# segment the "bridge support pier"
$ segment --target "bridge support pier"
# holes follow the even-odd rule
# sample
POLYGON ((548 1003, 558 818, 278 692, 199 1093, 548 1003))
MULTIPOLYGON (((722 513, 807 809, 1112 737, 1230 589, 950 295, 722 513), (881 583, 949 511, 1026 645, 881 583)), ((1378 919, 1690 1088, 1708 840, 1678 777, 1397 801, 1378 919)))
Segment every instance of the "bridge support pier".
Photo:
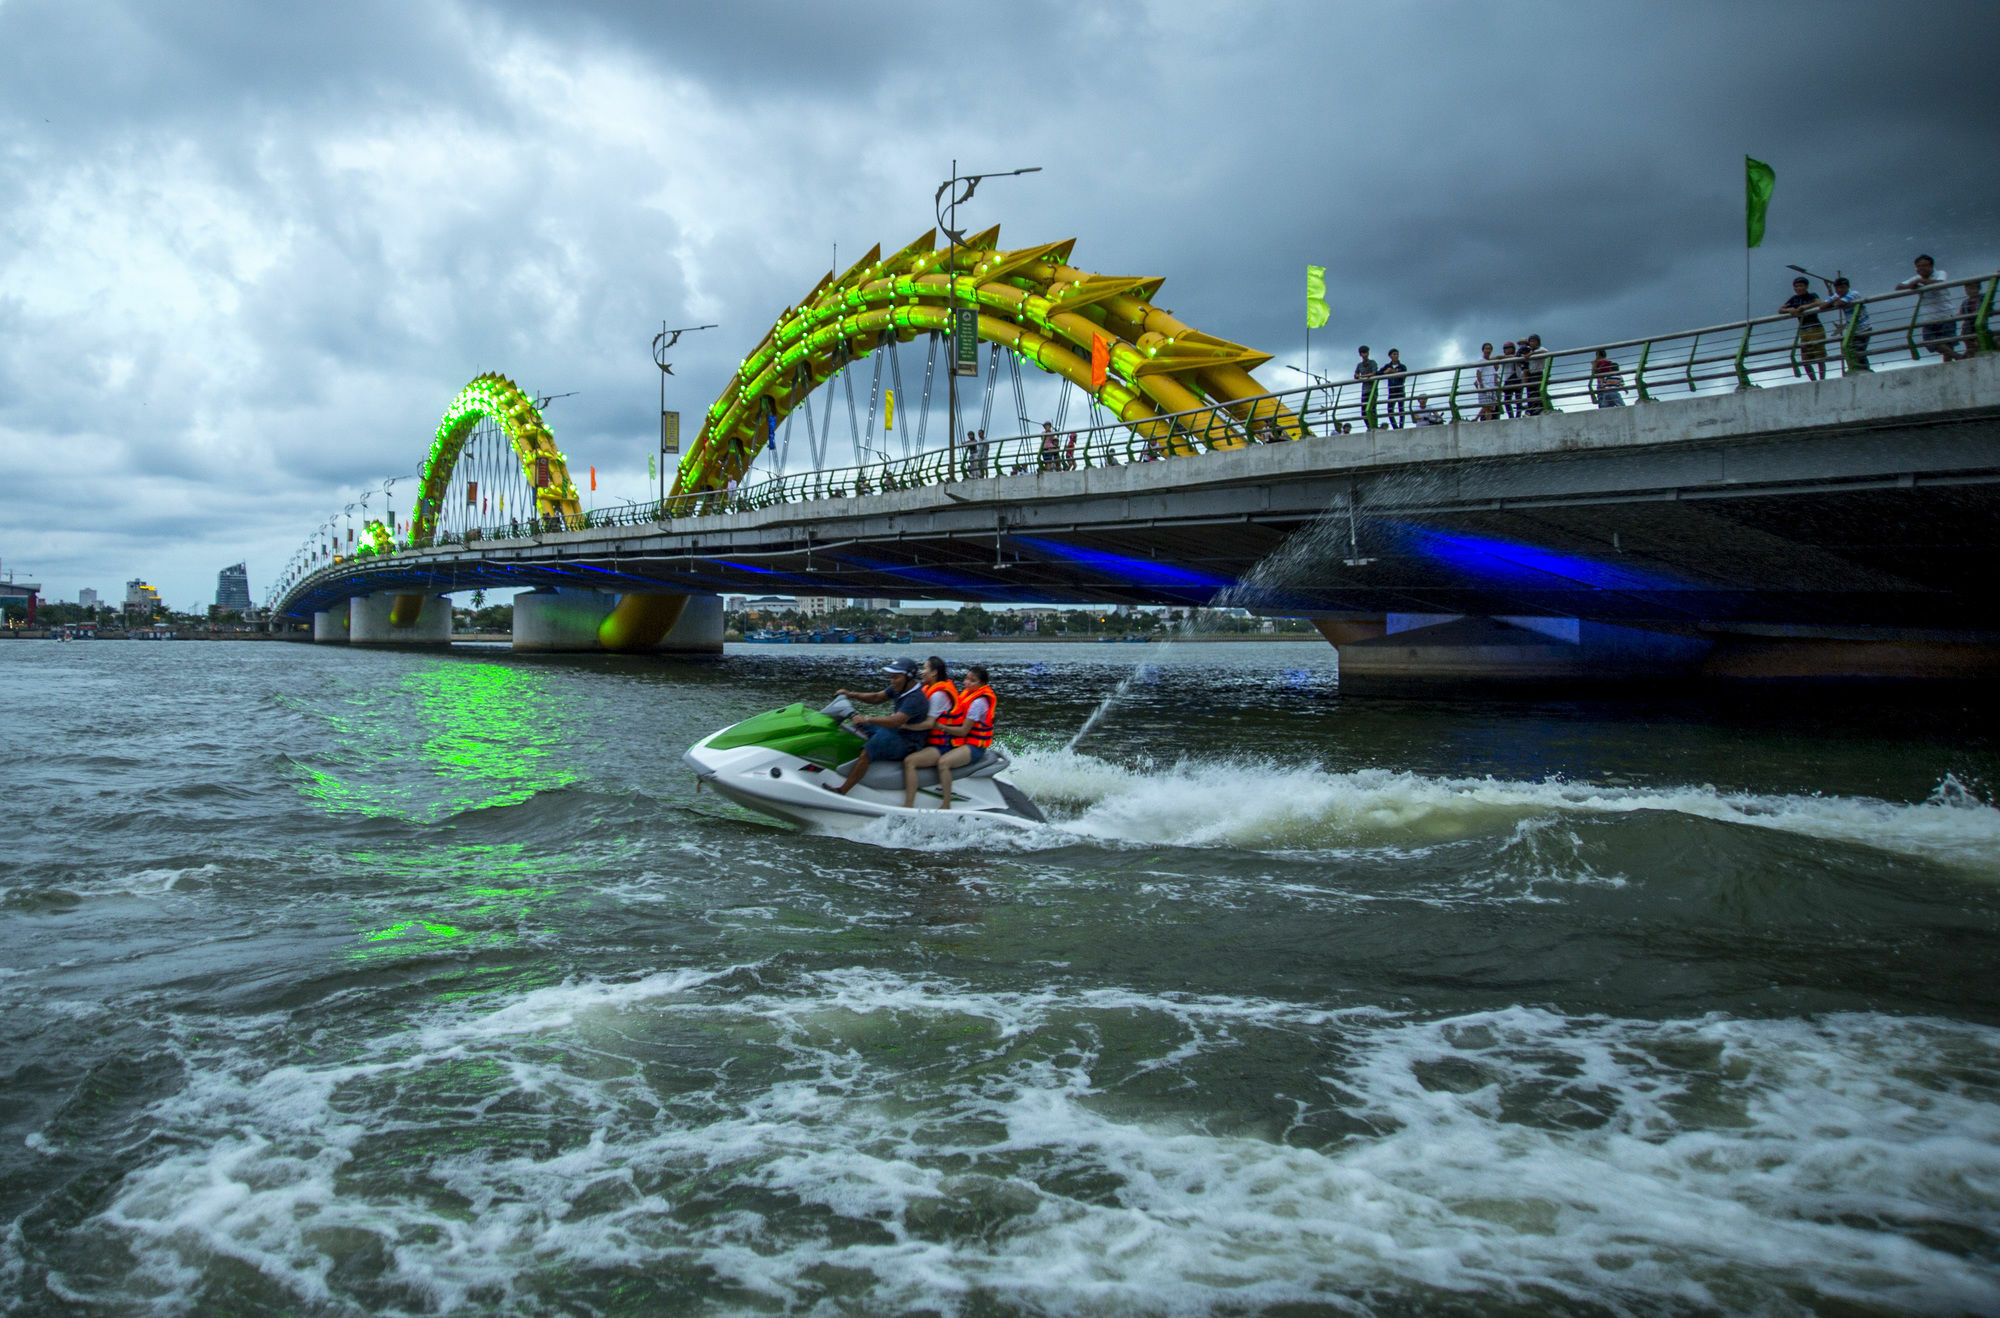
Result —
POLYGON ((349 641, 350 617, 350 607, 344 603, 333 609, 313 613, 312 640, 316 643, 339 644, 349 641))
POLYGON ((348 639, 355 644, 409 645, 414 644, 450 644, 453 629, 450 598, 442 595, 412 596, 382 594, 351 599, 348 639))
POLYGON ((686 601, 678 616, 653 647, 657 652, 684 655, 720 655, 723 650, 724 619, 722 598, 718 595, 691 595, 683 597, 686 601))
POLYGON ((720 596, 630 593, 620 596, 589 590, 544 588, 515 596, 513 649, 526 652, 588 652, 718 654, 722 648, 722 606, 720 596))
POLYGON ((598 639, 599 628, 613 608, 615 596, 587 589, 542 588, 520 593, 514 597, 512 647, 515 651, 543 653, 595 652, 601 649, 598 639))
POLYGON ((1690 636, 1568 618, 1387 614, 1375 620, 1358 617, 1314 620, 1338 650, 1340 688, 1355 694, 1476 694, 1508 689, 1640 688, 1664 682, 1720 684, 1829 681, 1944 682, 1990 681, 2000 677, 2000 639, 1991 634, 1915 632, 1876 628, 1838 629, 1748 625, 1690 636))
POLYGON ((1372 638, 1367 623, 1336 621, 1320 628, 1337 645, 1341 690, 1361 694, 1447 694, 1461 688, 1469 693, 1496 688, 1626 686, 1695 678, 1713 647, 1711 640, 1568 618, 1387 614, 1372 638))

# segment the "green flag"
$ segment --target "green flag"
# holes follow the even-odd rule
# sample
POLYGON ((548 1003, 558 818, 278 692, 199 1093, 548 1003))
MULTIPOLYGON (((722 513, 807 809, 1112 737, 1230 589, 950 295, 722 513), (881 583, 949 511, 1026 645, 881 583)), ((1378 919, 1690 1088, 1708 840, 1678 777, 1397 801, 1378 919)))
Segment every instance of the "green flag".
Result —
POLYGON ((655 464, 655 457, 649 453, 648 458, 648 476, 650 480, 657 478, 657 472, 655 464))
POLYGON ((1324 267, 1308 265, 1306 269, 1306 324, 1308 329, 1323 327, 1328 322, 1329 314, 1325 299, 1324 267))
POLYGON ((1750 248, 1760 247, 1765 233, 1766 215, 1775 184, 1775 172, 1771 166, 1746 155, 1746 245, 1750 248))

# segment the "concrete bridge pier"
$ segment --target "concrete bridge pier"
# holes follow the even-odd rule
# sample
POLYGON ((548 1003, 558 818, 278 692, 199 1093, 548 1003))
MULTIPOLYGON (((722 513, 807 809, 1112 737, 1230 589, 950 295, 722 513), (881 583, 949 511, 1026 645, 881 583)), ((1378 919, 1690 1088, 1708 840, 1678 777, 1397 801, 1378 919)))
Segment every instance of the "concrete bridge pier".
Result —
POLYGON ((1628 687, 1672 681, 1724 684, 1827 681, 1966 682, 2000 679, 2000 635, 1884 628, 1845 628, 1736 624, 1685 635, 1568 618, 1406 614, 1315 619, 1316 626, 1338 650, 1341 688, 1352 693, 1449 695, 1492 692, 1495 688, 1555 688, 1628 687))
POLYGON ((720 655, 723 650, 724 619, 722 598, 718 595, 691 595, 680 597, 686 601, 678 616, 653 648, 659 652, 686 655, 720 655))
POLYGON ((542 588, 517 594, 513 602, 512 649, 522 652, 551 653, 600 651, 599 628, 614 609, 616 596, 588 589, 542 588))
POLYGON ((633 592, 622 595, 567 588, 542 588, 515 596, 512 648, 526 652, 654 652, 678 654, 718 654, 722 651, 723 620, 720 596, 633 592))
POLYGON ((1324 620, 1318 627, 1338 648, 1340 688, 1357 694, 1450 694, 1454 689, 1485 690, 1497 687, 1568 687, 1626 685, 1695 678, 1715 644, 1709 639, 1569 618, 1410 614, 1385 614, 1377 624, 1365 619, 1324 620))
POLYGON ((451 642, 453 629, 450 598, 442 595, 380 595, 354 597, 350 602, 349 640, 355 644, 382 644, 389 645, 434 644, 447 645, 451 642))
POLYGON ((333 609, 313 613, 312 640, 316 643, 339 644, 349 641, 350 619, 349 605, 345 601, 333 609))

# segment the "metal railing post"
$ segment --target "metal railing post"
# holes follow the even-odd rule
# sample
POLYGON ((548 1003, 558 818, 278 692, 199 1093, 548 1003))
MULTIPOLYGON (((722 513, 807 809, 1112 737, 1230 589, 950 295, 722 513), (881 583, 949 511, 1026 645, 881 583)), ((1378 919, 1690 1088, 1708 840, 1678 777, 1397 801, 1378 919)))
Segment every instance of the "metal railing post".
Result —
POLYGON ((1458 398, 1463 367, 1454 368, 1453 379, 1448 401, 1453 423, 1461 422, 1462 418, 1458 404, 1458 398))
POLYGON ((1652 342, 1649 338, 1642 346, 1641 353, 1635 371, 1635 392, 1637 400, 1641 402, 1653 402, 1645 383, 1645 372, 1652 342))
POLYGON ((1693 336, 1689 357, 1686 369, 1686 379, 1690 392, 1698 392, 1698 387, 1694 375, 1694 370, 1701 334, 1698 330, 1693 336))
POLYGON ((1843 367, 1843 376, 1854 372, 1852 349, 1852 341, 1862 313, 1860 306, 1847 306, 1845 321, 1842 332, 1840 350, 1843 367))
POLYGON ((1379 378, 1372 377, 1364 383, 1363 417, 1366 427, 1371 430, 1379 428, 1377 405, 1380 387, 1379 378))
POLYGON ((1733 365, 1738 379, 1738 391, 1748 390, 1754 388, 1745 365, 1749 347, 1752 325, 1746 321, 1733 365))
POLYGON ((1923 290, 1919 287, 1913 300, 1913 312, 1906 333, 1906 344, 1913 360, 1921 361, 1921 353, 1916 344, 1916 329, 1921 315, 1923 290))
POLYGON ((1543 364, 1541 375, 1536 387, 1541 411, 1545 413, 1557 410, 1553 406, 1549 387, 1555 359, 1555 353, 1548 353, 1543 364))
POLYGON ((2000 274, 1985 281, 1985 288, 1976 312, 1975 330, 1980 346, 1980 351, 1991 353, 1996 351, 1996 340, 1990 324, 1996 288, 2000 288, 2000 274))

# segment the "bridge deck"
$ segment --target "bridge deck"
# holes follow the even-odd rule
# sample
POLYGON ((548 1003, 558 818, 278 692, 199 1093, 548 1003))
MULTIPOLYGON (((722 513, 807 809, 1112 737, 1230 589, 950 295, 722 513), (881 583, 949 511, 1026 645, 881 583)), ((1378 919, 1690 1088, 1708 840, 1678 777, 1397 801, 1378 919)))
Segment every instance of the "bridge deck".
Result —
POLYGON ((1963 362, 1603 410, 1336 435, 1093 470, 1034 472, 637 526, 558 532, 346 562, 303 581, 280 607, 296 617, 361 592, 541 586, 1043 602, 1208 602, 1230 587, 1233 602, 1277 612, 1548 614, 1686 627, 1733 621, 1970 630, 2000 627, 1988 578, 2000 540, 2000 355, 1963 362))

